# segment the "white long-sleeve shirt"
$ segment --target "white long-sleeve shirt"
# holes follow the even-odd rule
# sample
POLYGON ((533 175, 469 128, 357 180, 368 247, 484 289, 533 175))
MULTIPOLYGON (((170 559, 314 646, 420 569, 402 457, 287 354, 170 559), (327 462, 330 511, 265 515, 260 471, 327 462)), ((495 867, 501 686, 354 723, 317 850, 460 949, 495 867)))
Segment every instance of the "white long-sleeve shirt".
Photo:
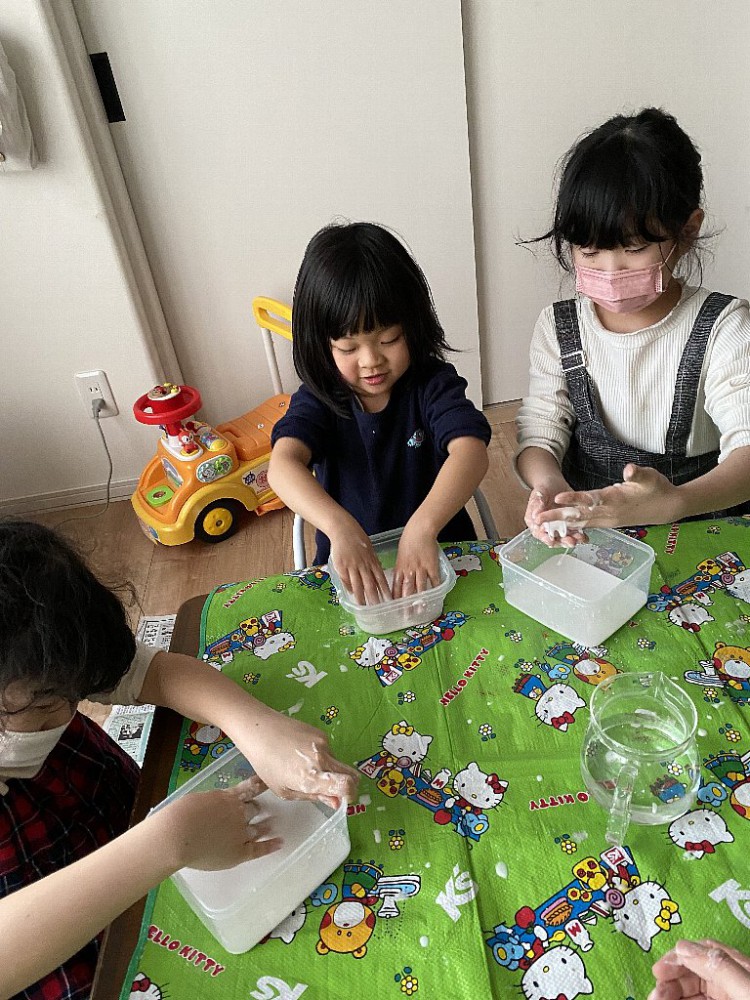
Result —
MULTIPOLYGON (((654 453, 663 453, 680 360, 699 310, 710 293, 707 289, 684 286, 680 301, 666 317, 650 327, 628 334, 614 333, 603 328, 590 299, 578 297, 577 316, 587 368, 593 381, 606 429, 623 442, 654 453)), ((687 443, 687 457, 719 449, 721 462, 736 448, 750 445, 750 311, 747 300, 734 298, 718 317, 708 341, 700 378, 691 430, 687 443)), ((518 452, 533 446, 551 452, 560 464, 568 448, 575 418, 562 368, 552 305, 539 316, 531 341, 529 390, 517 415, 518 452)))

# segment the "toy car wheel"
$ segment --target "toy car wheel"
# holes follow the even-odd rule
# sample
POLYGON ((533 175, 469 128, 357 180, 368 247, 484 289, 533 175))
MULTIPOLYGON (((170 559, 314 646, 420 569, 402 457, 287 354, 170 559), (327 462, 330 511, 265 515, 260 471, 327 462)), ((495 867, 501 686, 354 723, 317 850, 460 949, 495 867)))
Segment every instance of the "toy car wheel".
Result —
POLYGON ((239 519, 242 508, 241 504, 234 500, 217 500, 208 505, 200 514, 195 525, 195 533, 197 537, 206 542, 212 544, 217 543, 229 537, 235 533, 239 525, 239 519))

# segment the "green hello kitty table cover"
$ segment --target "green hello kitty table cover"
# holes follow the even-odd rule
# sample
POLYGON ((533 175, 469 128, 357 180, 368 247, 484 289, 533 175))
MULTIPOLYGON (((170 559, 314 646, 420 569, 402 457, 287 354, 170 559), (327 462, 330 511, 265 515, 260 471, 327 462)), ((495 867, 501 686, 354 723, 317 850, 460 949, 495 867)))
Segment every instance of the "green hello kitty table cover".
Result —
MULTIPOLYGON (((359 800, 348 808, 352 856, 263 942, 242 956, 225 952, 168 881, 149 896, 140 938, 121 997, 129 1000, 374 997, 573 999, 591 994, 604 1000, 642 1000, 652 986, 651 964, 681 937, 712 935, 746 950, 750 923, 750 574, 750 520, 738 518, 631 530, 656 550, 648 604, 600 648, 577 647, 505 604, 496 545, 466 542, 445 548, 459 576, 439 620, 382 638, 361 633, 340 607, 326 571, 317 569, 219 587, 209 598, 203 613, 201 654, 260 700, 326 731, 334 754, 361 770, 359 800), (665 827, 630 826, 623 849, 605 842, 606 814, 583 787, 579 759, 593 686, 616 672, 658 670, 683 684, 697 706, 701 788, 689 815, 665 827)), ((217 729, 186 721, 170 788, 177 787, 232 745, 217 729)), ((652 793, 667 801, 685 793, 679 765, 667 761, 652 793)), ((596 557, 617 562, 617 547, 596 557)))

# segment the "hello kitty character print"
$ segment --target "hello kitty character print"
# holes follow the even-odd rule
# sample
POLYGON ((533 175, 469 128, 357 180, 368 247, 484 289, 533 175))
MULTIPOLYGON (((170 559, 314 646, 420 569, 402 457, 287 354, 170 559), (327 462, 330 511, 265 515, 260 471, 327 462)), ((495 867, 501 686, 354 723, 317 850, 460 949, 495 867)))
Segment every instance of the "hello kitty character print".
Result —
POLYGON ((594 991, 591 981, 587 977, 585 966, 578 953, 566 945, 559 945, 546 951, 530 965, 524 974, 521 983, 521 990, 526 1000, 574 1000, 581 995, 592 995, 594 991))
POLYGON ((469 813, 479 814, 500 804, 508 787, 508 782, 499 778, 496 773, 487 774, 481 770, 475 762, 471 762, 467 767, 456 774, 451 784, 453 792, 445 801, 444 809, 435 814, 435 822, 449 822, 451 818, 450 810, 457 808, 464 814, 469 813), (443 820, 442 813, 446 814, 443 820))
POLYGON ((135 976, 131 986, 129 1000, 163 1000, 163 994, 161 989, 157 984, 153 983, 145 973, 139 972, 135 976))
POLYGON ((737 574, 732 582, 726 585, 726 590, 731 596, 739 600, 750 603, 750 569, 745 569, 737 574))
POLYGON ((678 904, 671 899, 667 890, 657 882, 646 881, 626 892, 622 906, 613 911, 613 918, 616 929, 635 942, 646 952, 650 951, 653 938, 661 931, 669 932, 674 925, 681 923, 678 904))
POLYGON ((433 739, 431 735, 422 735, 414 729, 404 719, 391 728, 384 736, 381 744, 389 762, 393 762, 396 767, 402 769, 409 768, 413 774, 418 774, 421 769, 421 765, 427 755, 429 746, 433 739))
POLYGON ((542 723, 564 733, 570 725, 575 722, 575 713, 578 708, 585 707, 586 703, 570 684, 556 683, 546 689, 539 675, 523 675, 518 677, 514 685, 514 691, 534 701, 534 709, 537 719, 542 723))
POLYGON ((305 901, 298 906, 271 931, 264 940, 277 939, 281 940, 285 944, 291 944, 297 933, 305 924, 307 915, 307 910, 305 901))
POLYGON ((707 809, 698 809, 690 812, 672 822, 668 829, 669 836, 675 845, 685 850, 686 853, 698 859, 715 853, 717 844, 734 842, 734 837, 728 829, 725 821, 719 814, 707 809))

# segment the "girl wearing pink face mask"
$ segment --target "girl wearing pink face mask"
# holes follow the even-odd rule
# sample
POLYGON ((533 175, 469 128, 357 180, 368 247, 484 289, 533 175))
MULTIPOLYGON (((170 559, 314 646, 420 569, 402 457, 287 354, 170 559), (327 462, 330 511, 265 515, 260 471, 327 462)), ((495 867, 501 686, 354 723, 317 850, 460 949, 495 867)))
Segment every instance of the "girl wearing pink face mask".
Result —
POLYGON ((573 545, 584 537, 584 527, 666 523, 686 518, 750 511, 750 314, 747 301, 687 283, 687 267, 703 221, 701 155, 673 117, 658 109, 645 109, 635 116, 616 116, 580 140, 569 152, 563 166, 553 227, 539 239, 548 240, 562 269, 575 275, 576 296, 544 309, 533 333, 530 355, 530 388, 519 410, 517 470, 531 492, 524 519, 534 535, 545 543, 573 545))

